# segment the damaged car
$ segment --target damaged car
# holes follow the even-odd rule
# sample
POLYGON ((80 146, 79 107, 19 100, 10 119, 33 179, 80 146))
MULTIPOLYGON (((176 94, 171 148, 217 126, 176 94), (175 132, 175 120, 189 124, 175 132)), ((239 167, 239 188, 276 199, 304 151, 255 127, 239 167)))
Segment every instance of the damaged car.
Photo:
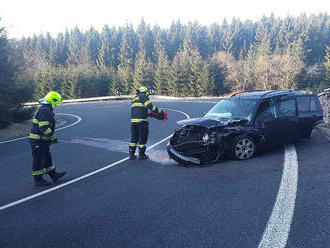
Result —
POLYGON ((178 121, 179 127, 175 131, 167 146, 168 155, 177 162, 185 165, 189 164, 204 165, 216 162, 222 157, 227 154, 232 158, 238 160, 245 160, 254 156, 257 150, 263 147, 296 142, 299 138, 309 138, 314 127, 322 121, 323 117, 323 112, 318 97, 312 94, 301 94, 300 92, 289 90, 272 90, 268 91, 256 91, 239 93, 220 101, 210 110, 203 117, 178 121))

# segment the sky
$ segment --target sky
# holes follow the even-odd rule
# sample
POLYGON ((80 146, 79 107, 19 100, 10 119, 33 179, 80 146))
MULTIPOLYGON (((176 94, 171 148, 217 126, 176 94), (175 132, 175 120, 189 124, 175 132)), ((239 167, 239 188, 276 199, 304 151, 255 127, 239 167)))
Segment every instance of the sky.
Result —
POLYGON ((143 17, 147 24, 153 25, 157 24, 165 28, 169 26, 172 21, 180 20, 182 24, 191 21, 197 21, 201 24, 208 25, 214 23, 221 23, 225 17, 228 21, 235 17, 239 18, 242 20, 250 19, 255 21, 259 19, 264 15, 268 16, 273 12, 275 16, 284 17, 288 15, 297 16, 304 12, 305 14, 330 12, 330 0, 248 0, 160 0, 88 0, 51 0, 1 0, 0 9, 0 27, 5 27, 8 38, 18 38, 41 34, 48 32, 55 36, 60 32, 65 32, 66 28, 70 29, 76 26, 83 30, 87 30, 92 26, 99 30, 106 24, 117 27, 123 26, 127 23, 131 23, 136 27, 143 17))

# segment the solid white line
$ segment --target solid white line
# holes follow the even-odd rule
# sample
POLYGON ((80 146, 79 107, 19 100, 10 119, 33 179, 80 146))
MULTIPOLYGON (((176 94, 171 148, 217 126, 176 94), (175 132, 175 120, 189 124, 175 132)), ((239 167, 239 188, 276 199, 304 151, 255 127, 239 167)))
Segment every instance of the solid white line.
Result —
POLYGON ((77 118, 77 121, 67 126, 66 126, 56 129, 56 131, 62 130, 68 128, 77 124, 81 122, 82 118, 76 115, 70 114, 61 113, 57 113, 57 115, 65 115, 77 118))
POLYGON ((295 207, 295 203, 297 190, 298 174, 298 162, 296 150, 294 145, 289 145, 285 147, 285 158, 284 165, 280 187, 277 196, 276 201, 274 205, 273 210, 268 222, 261 241, 260 242, 258 248, 284 248, 286 245, 290 230, 295 207))
MULTIPOLYGON (((81 123, 82 118, 76 115, 61 113, 56 113, 56 115, 64 115, 71 116, 77 118, 77 121, 67 126, 66 126, 56 129, 56 131, 62 130, 75 125, 79 123, 80 121, 81 123)), ((26 139, 29 137, 27 136, 25 137, 23 137, 9 140, 3 141, 0 142, 0 144, 8 143, 10 142, 26 139)))
POLYGON ((184 112, 177 110, 169 108, 164 108, 167 110, 169 110, 177 112, 182 114, 186 116, 187 119, 190 119, 190 116, 184 112))
MULTIPOLYGON (((30 200, 38 197, 51 192, 69 185, 96 174, 101 172, 112 167, 121 163, 128 160, 128 157, 127 157, 120 160, 96 170, 84 175, 64 183, 46 190, 40 192, 21 199, 2 206, 0 207, 0 211, 14 206, 30 200)), ((167 137, 161 140, 147 148, 147 150, 151 149, 165 141, 172 137, 172 134, 167 137)), ((170 110, 178 112, 184 114, 189 120, 190 116, 189 115, 181 111, 176 110, 172 109, 168 109, 170 110)))

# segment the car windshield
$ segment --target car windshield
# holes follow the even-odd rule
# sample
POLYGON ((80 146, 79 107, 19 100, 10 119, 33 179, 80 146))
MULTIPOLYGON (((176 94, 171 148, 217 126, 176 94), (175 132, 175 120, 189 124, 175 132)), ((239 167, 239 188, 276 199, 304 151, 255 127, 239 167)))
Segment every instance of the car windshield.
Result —
POLYGON ((233 99, 226 99, 222 100, 213 107, 205 116, 208 117, 220 117, 224 118, 241 119, 251 120, 251 119, 257 100, 253 99, 231 98, 233 99))

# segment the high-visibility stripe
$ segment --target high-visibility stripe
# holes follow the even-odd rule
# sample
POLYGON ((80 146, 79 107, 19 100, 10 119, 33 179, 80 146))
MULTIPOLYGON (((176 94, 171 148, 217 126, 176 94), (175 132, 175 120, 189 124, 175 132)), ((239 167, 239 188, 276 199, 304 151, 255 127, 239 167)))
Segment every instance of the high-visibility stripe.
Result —
POLYGON ((50 128, 47 128, 44 133, 46 135, 50 134, 52 131, 50 128))
POLYGON ((140 100, 139 99, 139 97, 135 97, 135 99, 134 97, 132 101, 140 100))
POLYGON ((129 143, 129 146, 134 147, 138 146, 137 145, 136 143, 129 143))
POLYGON ((146 107, 141 103, 134 103, 130 106, 133 107, 146 107))
POLYGON ((32 170, 32 175, 34 176, 39 175, 43 175, 41 174, 47 173, 55 169, 55 166, 53 165, 51 166, 50 166, 41 170, 33 171, 32 170))
POLYGON ((39 123, 38 119, 34 118, 33 121, 34 124, 39 124, 39 123))
POLYGON ((50 124, 50 122, 48 121, 40 121, 39 123, 39 127, 46 126, 50 124))
POLYGON ((40 135, 31 133, 29 134, 29 138, 34 139, 39 139, 42 137, 40 135))
POLYGON ((144 106, 146 106, 146 107, 150 104, 152 103, 150 101, 146 101, 145 103, 144 101, 144 106))
POLYGON ((44 174, 44 169, 41 170, 33 171, 32 170, 32 174, 33 176, 40 175, 44 174))
POLYGON ((142 148, 146 147, 146 144, 139 144, 139 148, 142 148))
POLYGON ((147 119, 131 119, 131 122, 135 123, 145 121, 147 121, 147 119))
POLYGON ((156 109, 155 105, 154 107, 153 105, 152 111, 155 111, 156 109))
POLYGON ((48 172, 55 169, 55 166, 53 165, 51 166, 50 166, 46 168, 43 169, 45 170, 43 171, 48 172))

